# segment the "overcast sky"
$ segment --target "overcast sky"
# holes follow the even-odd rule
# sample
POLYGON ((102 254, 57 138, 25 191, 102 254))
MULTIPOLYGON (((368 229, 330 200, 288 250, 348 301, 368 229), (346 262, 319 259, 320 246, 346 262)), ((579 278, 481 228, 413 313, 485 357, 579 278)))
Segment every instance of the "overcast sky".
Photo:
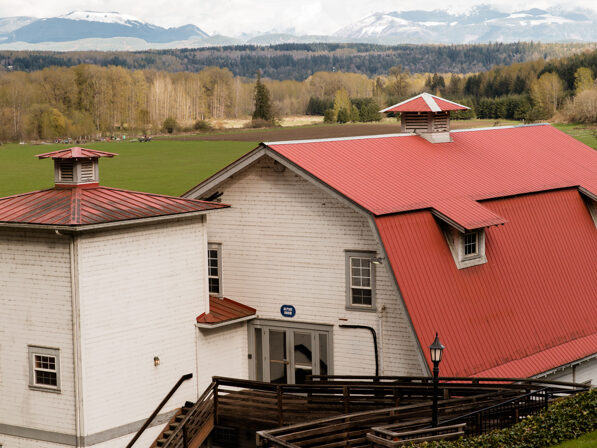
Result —
MULTIPOLYGON (((435 0, 269 0, 68 0, 0 0, 0 17, 18 16, 53 17, 75 10, 114 11, 135 16, 148 22, 167 27, 193 23, 207 32, 234 36, 244 32, 256 33, 274 30, 281 31, 294 30, 301 34, 330 34, 342 27, 374 12, 422 9, 430 10, 436 9, 440 3, 443 8, 455 12, 463 12, 481 2, 472 0, 449 0, 439 3, 435 0)), ((567 9, 575 7, 585 8, 597 11, 597 0, 569 0, 565 1, 533 0, 500 0, 484 2, 504 11, 520 10, 534 7, 545 8, 566 4, 567 9)))

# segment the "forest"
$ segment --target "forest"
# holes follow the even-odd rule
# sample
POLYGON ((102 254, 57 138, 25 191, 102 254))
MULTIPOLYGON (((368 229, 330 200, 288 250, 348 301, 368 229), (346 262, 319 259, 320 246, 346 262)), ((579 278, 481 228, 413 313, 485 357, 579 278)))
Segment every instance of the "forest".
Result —
MULTIPOLYGON (((249 77, 237 76, 227 67, 206 67, 197 72, 172 72, 150 69, 129 69, 115 65, 105 66, 85 63, 69 67, 53 66, 29 72, 15 70, 0 72, 0 141, 51 140, 69 137, 84 140, 123 133, 144 134, 178 130, 196 131, 207 130, 219 120, 230 118, 250 118, 255 110, 255 78, 257 70, 249 77)), ((390 66, 383 74, 375 76, 341 71, 322 71, 314 73, 303 80, 275 80, 263 75, 261 91, 271 102, 274 117, 293 115, 324 115, 327 122, 371 121, 380 120, 379 109, 425 91, 469 105, 472 109, 454 118, 508 118, 529 122, 557 117, 562 120, 597 123, 597 89, 594 82, 597 69, 597 49, 562 58, 546 60, 542 58, 533 61, 496 66, 488 70, 465 74, 453 73, 413 73, 405 65, 390 66)))
POLYGON ((499 43, 476 45, 401 45, 391 46, 368 44, 341 44, 323 43, 301 44, 285 44, 266 46, 243 45, 237 46, 131 52, 94 52, 0 51, 0 69, 31 72, 53 66, 70 67, 82 64, 92 64, 105 67, 116 66, 134 70, 153 70, 173 72, 186 71, 195 72, 211 66, 229 69, 234 76, 253 77, 258 68, 266 78, 280 80, 304 80, 319 71, 338 71, 363 74, 369 77, 382 76, 392 67, 400 65, 411 73, 469 73, 489 70, 496 65, 507 65, 539 59, 551 59, 590 49, 595 49, 597 45, 588 43, 547 44, 528 42, 506 44, 499 43))

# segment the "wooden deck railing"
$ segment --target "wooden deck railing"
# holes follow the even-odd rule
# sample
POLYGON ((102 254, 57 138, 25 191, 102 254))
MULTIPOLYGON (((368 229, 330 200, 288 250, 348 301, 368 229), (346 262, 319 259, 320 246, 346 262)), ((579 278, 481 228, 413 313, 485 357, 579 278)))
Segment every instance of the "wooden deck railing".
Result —
MULTIPOLYGON (((430 425, 433 384, 429 377, 389 377, 332 376, 314 378, 305 384, 277 384, 223 377, 214 377, 213 382, 170 435, 162 448, 193 448, 207 437, 214 425, 238 427, 259 431, 258 439, 263 446, 298 447, 314 447, 325 441, 347 441, 359 443, 366 439, 366 433, 374 426, 392 425, 397 430, 415 430, 430 425)), ((522 379, 487 378, 440 378, 440 419, 445 420, 469 413, 480 408, 486 408, 513 398, 549 387, 551 396, 565 395, 586 390, 586 386, 572 383, 522 379)))

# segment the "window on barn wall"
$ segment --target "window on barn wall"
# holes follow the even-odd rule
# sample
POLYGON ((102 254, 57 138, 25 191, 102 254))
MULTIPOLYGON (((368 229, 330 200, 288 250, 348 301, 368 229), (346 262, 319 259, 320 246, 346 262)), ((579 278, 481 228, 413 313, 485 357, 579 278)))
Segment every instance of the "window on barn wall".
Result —
POLYGON ((34 346, 29 346, 29 373, 30 379, 29 384, 31 388, 35 389, 53 391, 60 391, 60 362, 58 349, 34 346))
POLYGON ((369 252, 347 252, 346 255, 347 308, 358 310, 373 310, 375 306, 375 265, 371 262, 376 254, 369 252))
POLYGON ((208 243, 208 272, 209 294, 221 297, 222 295, 222 271, 221 248, 221 244, 217 243, 208 243))

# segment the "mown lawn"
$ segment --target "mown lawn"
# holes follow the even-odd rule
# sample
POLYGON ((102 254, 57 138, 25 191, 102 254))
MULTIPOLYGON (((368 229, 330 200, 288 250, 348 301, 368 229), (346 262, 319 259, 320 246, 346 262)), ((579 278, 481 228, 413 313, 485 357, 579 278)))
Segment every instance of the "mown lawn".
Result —
POLYGON ((578 124, 554 124, 553 126, 570 135, 582 142, 592 147, 597 149, 597 128, 590 128, 584 125, 578 124))
MULTIPOLYGON (((120 155, 111 159, 103 158, 100 162, 100 183, 105 186, 112 186, 132 190, 172 195, 180 195, 220 169, 255 147, 257 143, 247 142, 154 141, 149 143, 129 142, 95 143, 85 144, 85 147, 117 153, 120 155)), ((51 160, 38 160, 35 155, 75 145, 29 145, 8 144, 0 146, 0 197, 41 189, 53 187, 53 165, 51 160)))
POLYGON ((583 436, 577 439, 567 441, 553 447, 551 448, 593 448, 597 447, 597 431, 594 431, 583 436))
MULTIPOLYGON (((100 163, 100 180, 102 185, 134 190, 173 195, 180 195, 237 158, 256 147, 256 141, 202 141, 198 140, 180 141, 172 139, 146 143, 132 142, 89 143, 84 146, 117 153, 120 155, 112 159, 103 159, 100 163)), ((27 145, 7 144, 0 146, 0 197, 46 188, 53 187, 53 174, 51 160, 38 160, 34 155, 74 145, 27 145)), ((579 125, 557 124, 556 127, 585 143, 597 149, 597 135, 594 130, 579 125)), ((459 127, 471 127, 483 125, 491 125, 488 120, 456 121, 459 127)), ((326 126, 307 126, 305 132, 316 128, 335 130, 333 125, 326 126)), ((501 121, 499 125, 512 124, 501 121)), ((345 125, 335 125, 343 130, 345 125)), ((378 130, 373 124, 371 130, 378 130)))

